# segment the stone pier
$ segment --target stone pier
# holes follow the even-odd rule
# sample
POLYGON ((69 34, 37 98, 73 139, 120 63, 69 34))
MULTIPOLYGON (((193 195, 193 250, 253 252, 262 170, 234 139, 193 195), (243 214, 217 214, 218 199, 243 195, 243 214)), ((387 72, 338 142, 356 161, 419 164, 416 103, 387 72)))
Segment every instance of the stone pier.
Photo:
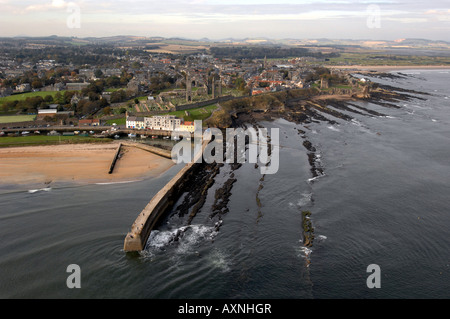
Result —
POLYGON ((195 173, 196 168, 201 164, 196 162, 202 154, 204 149, 209 142, 209 140, 204 140, 202 146, 202 152, 196 155, 193 162, 187 164, 161 189, 151 200, 139 215, 133 224, 130 231, 126 236, 124 243, 124 251, 127 252, 140 251, 144 249, 151 231, 169 207, 173 205, 177 198, 180 188, 189 181, 190 176, 195 173))

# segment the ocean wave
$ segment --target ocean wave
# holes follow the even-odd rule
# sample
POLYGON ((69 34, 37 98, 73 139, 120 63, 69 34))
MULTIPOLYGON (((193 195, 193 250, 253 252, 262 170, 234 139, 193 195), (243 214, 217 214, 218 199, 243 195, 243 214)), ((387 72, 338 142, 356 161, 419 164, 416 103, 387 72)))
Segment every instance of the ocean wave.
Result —
POLYGON ((42 192, 48 192, 52 190, 52 188, 48 187, 47 188, 37 189, 32 190, 28 190, 28 193, 35 194, 33 193, 42 192))
MULTIPOLYGON (((313 251, 311 250, 313 249, 303 246, 299 246, 301 247, 297 247, 298 253, 298 257, 304 258, 308 260, 313 251)), ((299 241, 302 242, 302 240, 299 241)))
POLYGON ((183 226, 176 229, 160 231, 161 230, 153 230, 150 234, 146 247, 147 251, 163 250, 167 247, 175 244, 179 245, 176 250, 179 253, 185 253, 191 251, 192 247, 205 240, 213 240, 217 233, 215 226, 195 225, 189 225, 187 226, 183 226))
POLYGON ((310 184, 311 183, 315 181, 320 178, 325 176, 325 174, 317 176, 316 177, 310 178, 307 180, 310 184))
POLYGON ((360 127, 362 127, 362 123, 354 119, 351 119, 351 123, 360 127))
POLYGON ((96 183, 94 184, 97 185, 107 185, 122 184, 133 183, 143 181, 141 180, 134 180, 132 181, 126 181, 112 182, 96 183))
POLYGON ((210 265, 224 273, 231 271, 231 259, 229 255, 220 250, 216 249, 209 255, 208 255, 207 259, 210 265))
POLYGON ((298 200, 297 205, 297 206, 301 206, 299 207, 305 206, 311 202, 312 202, 312 193, 305 193, 301 194, 302 197, 298 200))
POLYGON ((340 130, 334 126, 330 125, 332 126, 327 126, 327 128, 333 131, 340 132, 340 130))

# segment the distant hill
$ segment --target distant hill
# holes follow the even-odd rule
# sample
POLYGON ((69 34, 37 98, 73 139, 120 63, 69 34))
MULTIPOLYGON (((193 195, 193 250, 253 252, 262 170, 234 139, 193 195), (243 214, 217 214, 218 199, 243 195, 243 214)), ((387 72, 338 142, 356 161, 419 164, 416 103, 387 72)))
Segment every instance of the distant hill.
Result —
MULTIPOLYGON (((198 39, 191 39, 180 37, 175 37, 167 38, 156 36, 145 37, 141 36, 125 35, 121 35, 106 37, 89 37, 85 38, 69 37, 61 37, 53 35, 44 37, 33 37, 21 36, 5 38, 0 38, 0 42, 7 43, 15 42, 26 43, 32 43, 58 45, 79 45, 80 43, 87 44, 106 44, 115 46, 144 47, 152 43, 193 47, 199 47, 206 48, 218 46, 244 46, 289 47, 322 48, 326 47, 338 49, 349 49, 380 50, 384 51, 396 50, 399 52, 412 49, 419 50, 428 50, 442 52, 450 50, 450 42, 415 38, 392 40, 357 39, 331 39, 327 38, 311 39, 296 39, 292 38, 278 39, 273 39, 261 37, 236 39, 238 38, 210 39, 206 38, 198 39)), ((180 52, 187 51, 180 49, 180 52)))

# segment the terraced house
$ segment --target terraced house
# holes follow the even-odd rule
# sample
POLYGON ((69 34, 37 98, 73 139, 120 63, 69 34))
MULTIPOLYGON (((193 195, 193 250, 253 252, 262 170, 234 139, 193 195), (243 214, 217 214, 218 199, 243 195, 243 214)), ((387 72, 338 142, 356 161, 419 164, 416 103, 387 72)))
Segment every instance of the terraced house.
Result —
POLYGON ((145 122, 143 117, 128 116, 126 120, 126 127, 132 129, 145 129, 145 122))
POLYGON ((171 131, 178 130, 180 127, 181 123, 181 119, 174 117, 176 116, 170 115, 166 115, 162 116, 145 117, 145 126, 150 129, 157 130, 164 130, 171 131))

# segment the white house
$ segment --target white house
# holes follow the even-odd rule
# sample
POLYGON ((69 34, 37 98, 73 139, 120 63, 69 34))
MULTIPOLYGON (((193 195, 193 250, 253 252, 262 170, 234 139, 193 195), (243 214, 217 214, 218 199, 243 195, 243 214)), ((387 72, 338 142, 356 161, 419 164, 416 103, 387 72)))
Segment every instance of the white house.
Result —
POLYGON ((176 116, 170 115, 165 115, 163 116, 162 116, 145 117, 145 126, 150 129, 157 130, 164 130, 171 131, 178 130, 181 124, 181 119, 174 117, 176 116))
POLYGON ((16 86, 16 91, 21 92, 27 92, 31 91, 31 85, 28 83, 23 83, 25 84, 20 84, 16 86))
POLYGON ((145 129, 145 125, 144 118, 142 117, 129 116, 126 120, 126 126, 127 128, 136 129, 145 129))

